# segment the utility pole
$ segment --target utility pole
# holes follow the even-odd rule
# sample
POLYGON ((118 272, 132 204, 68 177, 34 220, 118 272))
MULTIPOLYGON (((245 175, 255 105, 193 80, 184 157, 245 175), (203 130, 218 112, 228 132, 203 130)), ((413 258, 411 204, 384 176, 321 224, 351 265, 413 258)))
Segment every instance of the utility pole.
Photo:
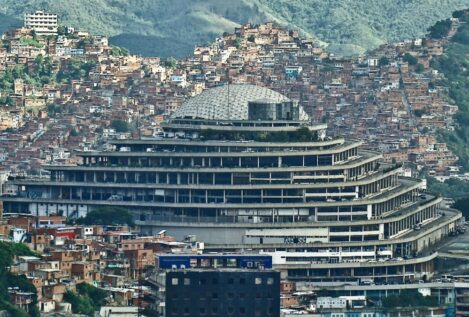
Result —
POLYGON ((143 316, 142 311, 143 313, 143 303, 142 299, 143 289, 142 272, 142 269, 139 265, 138 270, 138 290, 137 307, 138 307, 137 311, 137 315, 138 317, 142 317, 143 316))

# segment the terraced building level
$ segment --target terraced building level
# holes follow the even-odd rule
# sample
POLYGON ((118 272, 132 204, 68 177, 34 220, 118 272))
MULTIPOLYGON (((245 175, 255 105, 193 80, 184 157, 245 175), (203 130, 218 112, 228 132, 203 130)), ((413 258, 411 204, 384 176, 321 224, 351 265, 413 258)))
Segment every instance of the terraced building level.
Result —
POLYGON ((431 252, 433 245, 454 231, 462 215, 454 210, 440 208, 441 198, 421 193, 421 180, 399 177, 401 167, 380 165, 380 153, 360 150, 361 142, 325 137, 326 125, 312 125, 308 116, 297 103, 271 90, 249 85, 231 85, 211 89, 189 100, 162 126, 163 132, 160 138, 114 141, 114 151, 80 153, 83 163, 77 166, 45 166, 52 176, 46 181, 17 180, 13 182, 20 189, 16 197, 3 197, 5 213, 27 213, 38 215, 61 213, 70 217, 82 216, 92 209, 102 206, 119 206, 131 210, 144 233, 155 233, 163 229, 180 238, 192 234, 206 242, 207 251, 244 251, 272 254, 275 266, 291 279, 327 279, 340 280, 369 278, 401 281, 430 277, 433 273, 433 261, 437 254, 431 252))

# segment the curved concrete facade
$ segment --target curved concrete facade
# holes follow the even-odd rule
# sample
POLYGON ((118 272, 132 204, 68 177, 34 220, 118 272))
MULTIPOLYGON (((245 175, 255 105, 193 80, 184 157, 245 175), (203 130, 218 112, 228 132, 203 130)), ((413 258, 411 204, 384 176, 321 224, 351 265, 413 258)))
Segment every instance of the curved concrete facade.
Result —
MULTIPOLYGON (((361 142, 325 137, 324 126, 312 126, 305 116, 297 120, 248 120, 244 117, 225 117, 227 109, 220 100, 229 92, 226 86, 206 92, 188 102, 164 125, 165 138, 115 141, 113 151, 79 153, 84 163, 78 166, 46 166, 52 175, 49 181, 16 180, 19 190, 17 197, 3 197, 5 213, 53 214, 61 213, 70 217, 78 217, 99 206, 119 206, 131 210, 143 232, 154 233, 162 229, 179 238, 192 234, 207 243, 207 249, 229 251, 244 249, 253 249, 277 255, 287 251, 283 256, 276 258, 277 264, 288 265, 299 262, 307 270, 328 263, 364 263, 374 261, 386 264, 392 258, 419 256, 455 229, 461 217, 460 212, 440 209, 441 199, 421 192, 421 180, 399 177, 401 166, 380 164, 380 153, 360 150, 361 142), (214 118, 200 114, 202 108, 217 114, 214 118)), ((250 102, 268 98, 277 102, 291 102, 277 93, 256 87, 231 88, 230 97, 238 98, 240 111, 244 113, 250 102)), ((267 108, 284 116, 285 107, 268 104, 267 108)))

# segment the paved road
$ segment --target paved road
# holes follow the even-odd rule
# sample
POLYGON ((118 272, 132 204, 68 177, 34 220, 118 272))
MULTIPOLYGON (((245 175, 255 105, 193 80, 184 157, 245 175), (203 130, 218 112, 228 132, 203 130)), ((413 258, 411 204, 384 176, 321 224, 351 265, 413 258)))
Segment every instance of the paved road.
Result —
POLYGON ((414 116, 411 104, 409 103, 406 95, 404 90, 402 88, 400 91, 401 93, 402 101, 408 112, 409 116, 409 124, 412 129, 414 126, 414 116))

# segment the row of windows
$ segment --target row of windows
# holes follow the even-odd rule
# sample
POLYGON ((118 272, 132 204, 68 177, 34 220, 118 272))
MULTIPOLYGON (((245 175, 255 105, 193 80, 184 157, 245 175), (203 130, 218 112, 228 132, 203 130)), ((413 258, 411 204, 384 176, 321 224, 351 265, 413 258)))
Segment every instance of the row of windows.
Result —
MULTIPOLYGON (((193 279, 186 277, 181 280, 181 278, 173 277, 175 278, 171 278, 171 285, 175 286, 178 285, 191 285, 191 283, 198 285, 206 285, 209 283, 216 286, 219 282, 218 278, 214 278, 210 279, 202 278, 193 279)), ((265 278, 259 277, 255 277, 253 281, 254 285, 263 285, 261 284, 273 285, 275 279, 271 277, 265 278)), ((247 284, 246 278, 235 278, 231 277, 226 280, 226 284, 230 285, 237 284, 243 285, 247 284)))
MULTIPOLYGON (((235 300, 239 299, 243 300, 248 299, 253 295, 251 292, 245 293, 247 292, 241 292, 237 293, 228 291, 229 292, 223 293, 212 292, 210 293, 205 292, 196 295, 196 298, 201 301, 216 301, 220 299, 223 301, 230 300, 235 300)), ((274 294, 271 292, 258 292, 254 295, 256 299, 261 299, 265 298, 270 300, 274 298, 274 294)), ((173 293, 171 297, 174 300, 180 299, 188 301, 195 299, 183 294, 177 293, 173 293)))
MULTIPOLYGON (((171 308, 171 316, 181 316, 178 314, 183 314, 184 316, 188 316, 207 315, 212 315, 219 316, 220 310, 222 310, 217 307, 210 308, 202 307, 197 310, 196 312, 194 308, 185 307, 183 308, 176 307, 171 308)), ((226 307, 226 313, 230 316, 247 315, 252 308, 240 307, 237 308, 233 307, 226 307)), ((260 308, 254 308, 254 312, 255 316, 271 316, 275 315, 272 307, 269 307, 266 311, 260 308)))
MULTIPOLYGON (((210 203, 294 203, 354 200, 355 196, 353 193, 338 193, 332 196, 324 195, 306 196, 303 189, 250 189, 240 190, 236 189, 230 190, 194 190, 182 189, 178 190, 170 189, 128 189, 124 188, 116 189, 101 188, 57 187, 52 187, 52 190, 38 191, 28 191, 19 193, 20 197, 36 198, 86 200, 104 200, 127 201, 161 202, 168 203, 201 203, 205 204, 210 203)), ((335 207, 325 207, 319 212, 366 212, 366 209, 343 207, 339 209, 336 205, 335 207)))
MULTIPOLYGON (((261 146, 257 143, 250 142, 249 146, 242 146, 234 144, 214 145, 204 145, 186 144, 182 145, 176 144, 165 144, 153 145, 149 144, 145 145, 140 145, 122 146, 125 148, 129 148, 131 152, 151 152, 153 153, 158 152, 195 153, 237 153, 250 150, 263 153, 268 152, 291 151, 304 151, 325 150, 336 147, 339 144, 325 145, 316 145, 300 146, 293 144, 290 146, 284 146, 280 147, 276 146, 261 146)), ((344 155, 356 155, 357 151, 357 147, 353 149, 341 152, 344 155)), ((98 158, 104 158, 102 157, 93 157, 94 161, 98 158)), ((117 148, 121 149, 122 147, 117 148)))
POLYGON ((228 167, 274 167, 297 166, 329 166, 333 164, 333 154, 315 155, 281 156, 247 156, 243 156, 235 157, 236 153, 229 157, 177 157, 176 152, 174 156, 154 157, 110 157, 106 160, 97 163, 93 166, 118 166, 141 167, 210 167, 215 168, 228 167))
MULTIPOLYGON (((295 183, 306 183, 337 182, 348 180, 353 180, 357 177, 373 171, 376 163, 372 162, 356 168, 325 171, 320 171, 278 172, 262 172, 262 170, 258 170, 254 172, 222 173, 175 172, 157 172, 147 171, 143 172, 125 171, 51 171, 51 181, 57 181, 84 182, 99 182, 149 184, 238 184, 248 184, 253 182, 260 183, 290 183, 293 179, 295 183), (347 173, 349 177, 345 177, 347 173), (334 175, 338 177, 330 177, 334 175)), ((380 184, 380 187, 388 187, 389 185, 380 184)))
POLYGON ((354 232, 371 231, 375 231, 379 230, 379 225, 377 224, 371 224, 373 225, 355 226, 333 227, 330 228, 330 232, 354 232))

